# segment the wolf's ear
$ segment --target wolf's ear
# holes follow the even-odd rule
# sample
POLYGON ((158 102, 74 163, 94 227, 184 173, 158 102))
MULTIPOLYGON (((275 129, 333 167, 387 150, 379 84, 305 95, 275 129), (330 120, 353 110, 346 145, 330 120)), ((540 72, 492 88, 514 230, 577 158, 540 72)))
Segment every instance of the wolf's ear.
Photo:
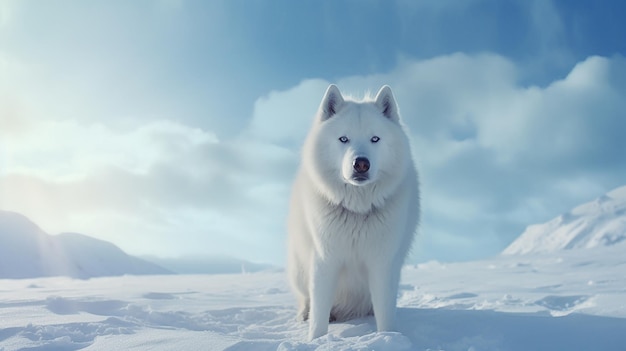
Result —
POLYGON ((395 122, 399 122, 399 114, 397 105, 391 89, 388 85, 383 85, 377 94, 375 99, 375 103, 382 112, 384 116, 395 122))
POLYGON ((320 109, 320 117, 322 121, 324 121, 332 117, 337 113, 344 103, 344 100, 337 86, 332 83, 327 89, 321 104, 320 109))

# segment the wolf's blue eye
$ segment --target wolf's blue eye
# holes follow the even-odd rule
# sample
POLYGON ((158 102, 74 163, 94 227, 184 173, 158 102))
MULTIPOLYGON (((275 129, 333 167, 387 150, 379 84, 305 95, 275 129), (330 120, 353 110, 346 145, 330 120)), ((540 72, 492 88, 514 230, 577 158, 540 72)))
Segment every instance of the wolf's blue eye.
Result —
POLYGON ((374 136, 370 139, 372 143, 376 143, 381 139, 377 136, 374 136))
POLYGON ((350 140, 345 136, 341 136, 339 139, 339 141, 343 143, 346 143, 350 140))

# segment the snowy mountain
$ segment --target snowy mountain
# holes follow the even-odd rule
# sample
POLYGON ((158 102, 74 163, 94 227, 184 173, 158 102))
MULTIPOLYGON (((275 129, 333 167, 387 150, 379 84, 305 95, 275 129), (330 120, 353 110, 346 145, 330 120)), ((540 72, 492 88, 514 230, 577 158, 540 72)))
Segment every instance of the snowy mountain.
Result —
POLYGON ((506 255, 535 253, 584 248, 590 248, 602 246, 611 246, 626 241, 626 186, 622 186, 606 194, 595 200, 577 207, 565 214, 559 216, 543 224, 532 225, 527 228, 522 235, 507 247, 502 253, 506 255))
POLYGON ((64 233, 53 236, 46 233, 26 217, 17 213, 0 211, 0 278, 26 278, 52 276, 67 276, 82 279, 103 276, 114 276, 128 274, 170 274, 171 272, 157 265, 135 257, 128 255, 119 248, 111 243, 75 233, 64 233))

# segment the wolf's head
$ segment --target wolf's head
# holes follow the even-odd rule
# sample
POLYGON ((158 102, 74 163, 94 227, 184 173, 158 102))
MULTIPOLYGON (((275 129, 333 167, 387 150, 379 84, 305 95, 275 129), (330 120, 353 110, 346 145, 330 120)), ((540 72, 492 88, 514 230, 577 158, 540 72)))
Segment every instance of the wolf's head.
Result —
POLYGON ((330 85, 323 98, 312 130, 308 140, 308 158, 313 160, 309 170, 317 175, 318 180, 333 189, 327 189, 334 195, 355 188, 369 187, 379 192, 387 192, 397 185, 406 173, 406 168, 411 162, 410 149, 406 135, 401 124, 397 104, 389 86, 383 86, 373 99, 365 99, 360 101, 344 98, 336 85, 330 85))

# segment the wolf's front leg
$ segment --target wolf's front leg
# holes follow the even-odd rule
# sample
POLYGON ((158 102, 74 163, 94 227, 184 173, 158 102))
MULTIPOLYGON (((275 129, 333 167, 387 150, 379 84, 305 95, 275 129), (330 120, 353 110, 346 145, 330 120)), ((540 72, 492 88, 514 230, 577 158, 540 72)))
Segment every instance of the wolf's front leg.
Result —
POLYGON ((309 341, 328 333, 329 318, 335 294, 338 274, 339 269, 338 265, 315 256, 312 261, 310 279, 311 277, 310 288, 310 298, 309 341))
POLYGON ((388 265, 384 264, 369 268, 369 286, 376 323, 378 331, 393 331, 395 327, 396 303, 399 280, 400 275, 400 271, 388 265))

